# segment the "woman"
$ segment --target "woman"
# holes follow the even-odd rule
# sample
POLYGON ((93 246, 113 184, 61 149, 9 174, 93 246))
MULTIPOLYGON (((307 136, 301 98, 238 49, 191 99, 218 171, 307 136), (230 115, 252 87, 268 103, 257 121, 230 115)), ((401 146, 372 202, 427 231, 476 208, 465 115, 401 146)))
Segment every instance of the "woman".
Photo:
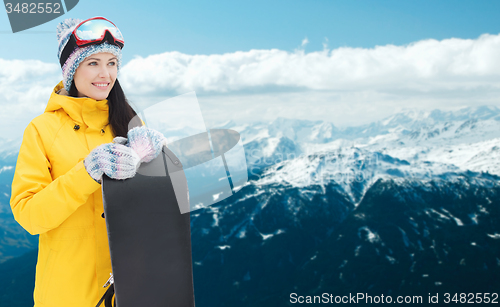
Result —
POLYGON ((160 133, 145 127, 138 127, 128 131, 129 124, 136 114, 128 103, 117 79, 124 42, 121 34, 114 24, 102 17, 96 17, 83 21, 67 19, 56 28, 59 46, 58 54, 64 79, 54 88, 44 113, 31 121, 24 133, 12 186, 11 207, 15 218, 30 234, 39 234, 39 248, 34 295, 35 307, 80 306, 95 306, 106 289, 102 287, 110 277, 111 266, 100 183, 103 174, 115 179, 124 179, 133 177, 140 163, 151 161, 161 152, 163 137, 160 133))

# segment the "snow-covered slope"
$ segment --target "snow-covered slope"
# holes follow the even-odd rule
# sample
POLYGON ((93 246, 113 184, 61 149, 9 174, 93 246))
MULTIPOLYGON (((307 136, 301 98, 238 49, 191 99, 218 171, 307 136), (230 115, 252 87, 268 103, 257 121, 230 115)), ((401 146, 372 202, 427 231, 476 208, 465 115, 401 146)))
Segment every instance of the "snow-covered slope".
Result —
POLYGON ((269 123, 259 122, 238 126, 230 122, 223 127, 235 129, 240 132, 245 146, 248 163, 254 167, 264 168, 294 158, 349 148, 363 149, 365 154, 378 152, 416 165, 426 161, 439 165, 445 164, 464 171, 485 172, 500 175, 500 163, 497 158, 500 139, 500 109, 492 105, 473 108, 465 108, 455 111, 444 112, 439 110, 429 112, 417 111, 409 111, 396 114, 378 122, 356 127, 339 128, 330 123, 322 121, 313 121, 279 118, 269 123))
MULTIPOLYGON (((197 304, 205 306, 282 306, 288 299, 291 291, 309 294, 328 292, 344 295, 355 292, 362 293, 405 295, 425 295, 439 292, 494 292, 498 287, 500 243, 499 217, 500 183, 498 179, 499 167, 495 162, 499 149, 498 108, 476 108, 449 112, 408 112, 397 114, 382 121, 359 127, 339 128, 328 122, 281 119, 272 122, 238 125, 230 121, 221 126, 241 132, 246 151, 251 180, 235 195, 209 207, 191 213, 191 229, 193 260, 197 304)), ((27 242, 21 233, 6 233, 0 228, 0 237, 6 242, 27 242)), ((0 242, 9 249, 0 250, 6 256, 14 257, 23 248, 0 242)), ((0 213, 0 225, 7 224, 7 209, 3 221, 0 213)), ((8 194, 0 202, 7 206, 8 194)), ((4 165, 12 165, 12 161, 4 161, 4 165)), ((16 222, 9 215, 11 226, 16 222)), ((13 172, 12 167, 3 173, 13 172)))

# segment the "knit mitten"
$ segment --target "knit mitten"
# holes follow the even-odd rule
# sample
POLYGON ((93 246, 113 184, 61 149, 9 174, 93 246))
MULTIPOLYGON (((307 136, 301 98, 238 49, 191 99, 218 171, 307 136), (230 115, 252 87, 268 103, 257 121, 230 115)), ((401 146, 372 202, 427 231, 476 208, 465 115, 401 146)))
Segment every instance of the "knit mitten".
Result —
POLYGON ((139 127, 136 127, 130 130, 127 135, 128 139, 128 146, 134 150, 138 154, 140 158, 140 162, 149 162, 156 158, 161 152, 163 146, 164 140, 164 136, 159 132, 155 130, 143 126, 139 127))
POLYGON ((117 143, 107 143, 99 146, 93 150, 91 152, 84 160, 84 164, 86 169, 89 174, 96 182, 101 183, 102 175, 104 174, 113 179, 126 179, 134 176, 138 167, 140 164, 140 158, 132 149, 124 145, 117 143))

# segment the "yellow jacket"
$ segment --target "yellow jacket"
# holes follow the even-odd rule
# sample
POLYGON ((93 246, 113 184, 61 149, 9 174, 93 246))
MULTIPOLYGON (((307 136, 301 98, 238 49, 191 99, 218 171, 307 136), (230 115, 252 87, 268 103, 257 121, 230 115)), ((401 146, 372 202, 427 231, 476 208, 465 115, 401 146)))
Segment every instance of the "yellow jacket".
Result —
POLYGON ((105 221, 103 217, 103 207, 101 186, 88 175, 82 161, 93 149, 101 144, 111 142, 113 138, 111 128, 108 124, 108 109, 107 100, 96 101, 90 98, 75 98, 64 95, 63 85, 61 81, 54 89, 44 113, 32 120, 25 130, 18 158, 12 185, 11 206, 16 221, 31 234, 39 234, 39 248, 34 295, 35 307, 56 307, 60 306, 87 307, 95 306, 106 289, 102 287, 109 278, 111 271, 111 265, 105 221))

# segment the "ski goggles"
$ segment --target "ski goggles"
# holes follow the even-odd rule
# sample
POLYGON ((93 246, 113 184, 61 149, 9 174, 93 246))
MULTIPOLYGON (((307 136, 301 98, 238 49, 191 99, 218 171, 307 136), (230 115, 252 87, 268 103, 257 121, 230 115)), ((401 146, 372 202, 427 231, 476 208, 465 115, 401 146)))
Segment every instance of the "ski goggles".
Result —
POLYGON ((93 17, 82 22, 73 30, 72 35, 75 38, 77 47, 83 47, 88 46, 94 44, 99 44, 107 41, 112 44, 117 45, 121 49, 124 45, 124 40, 122 34, 115 24, 103 17, 93 17))

